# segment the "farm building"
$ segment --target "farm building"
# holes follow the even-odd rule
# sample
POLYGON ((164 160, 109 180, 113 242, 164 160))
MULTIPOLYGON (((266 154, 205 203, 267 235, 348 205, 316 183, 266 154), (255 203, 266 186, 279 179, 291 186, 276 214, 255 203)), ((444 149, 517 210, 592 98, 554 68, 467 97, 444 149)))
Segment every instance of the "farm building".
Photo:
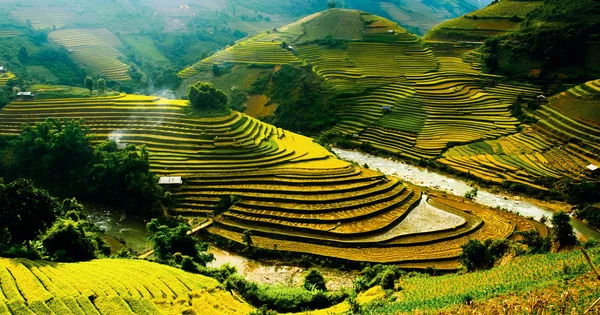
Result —
POLYGON ((286 50, 287 49, 289 51, 293 51, 294 49, 294 47, 292 46, 287 46, 286 50))
POLYGON ((182 177, 160 177, 159 180, 159 185, 181 185, 183 184, 182 177))
POLYGON ((597 176, 600 175, 600 168, 597 166, 593 164, 591 164, 586 167, 586 171, 592 174, 597 176))
POLYGON ((391 112, 391 107, 389 106, 384 106, 383 105, 382 110, 386 112, 391 112))
POLYGON ((5 73, 6 73, 6 69, 2 66, 0 66, 0 74, 5 73))
POLYGON ((31 92, 18 92, 17 95, 18 101, 27 101, 34 100, 36 95, 31 92))
POLYGON ((536 97, 536 101, 539 103, 548 103, 548 99, 543 95, 539 95, 536 97))

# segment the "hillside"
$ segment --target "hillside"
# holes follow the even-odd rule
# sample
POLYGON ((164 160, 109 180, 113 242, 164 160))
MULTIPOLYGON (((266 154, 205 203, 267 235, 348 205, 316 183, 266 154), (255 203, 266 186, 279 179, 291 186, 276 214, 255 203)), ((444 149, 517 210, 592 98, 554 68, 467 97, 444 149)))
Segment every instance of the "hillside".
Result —
POLYGON ((513 214, 486 208, 439 195, 424 196, 419 188, 404 184, 399 178, 389 178, 378 172, 361 168, 340 160, 310 139, 272 126, 237 112, 215 118, 192 118, 186 115, 187 101, 175 101, 144 96, 122 95, 114 97, 102 97, 86 99, 52 99, 33 102, 13 102, 0 111, 0 135, 18 135, 22 123, 32 124, 48 117, 82 118, 90 128, 96 142, 109 138, 121 143, 146 145, 150 152, 150 167, 158 175, 183 176, 186 185, 172 191, 178 203, 171 214, 189 217, 203 217, 215 213, 216 224, 208 229, 209 233, 241 243, 244 230, 252 230, 254 245, 265 249, 314 254, 353 261, 396 262, 406 267, 419 268, 434 266, 440 269, 454 270, 458 268, 457 258, 461 251, 460 247, 468 239, 507 238, 516 230, 539 229, 544 235, 546 230, 513 214))
POLYGON ((501 0, 482 9, 443 23, 430 30, 425 36, 426 40, 437 42, 473 41, 480 42, 489 39, 481 49, 487 72, 505 75, 513 78, 534 79, 549 83, 556 80, 563 80, 581 83, 588 80, 594 80, 600 76, 600 63, 597 56, 600 51, 598 40, 600 36, 600 28, 597 22, 600 18, 600 4, 594 0, 571 1, 566 0, 534 1, 501 0))
POLYGON ((523 131, 506 137, 454 147, 447 151, 439 161, 461 172, 466 172, 483 180, 502 183, 506 181, 544 189, 541 185, 564 178, 568 178, 576 182, 595 180, 586 168, 589 164, 599 165, 598 156, 600 152, 600 126, 597 113, 600 112, 600 80, 595 80, 583 84, 550 98, 548 104, 544 104, 539 109, 526 112, 531 123, 524 126, 523 131))
POLYGON ((484 8, 478 10, 439 24, 434 27, 425 34, 424 39, 434 41, 482 41, 490 37, 504 35, 511 31, 517 30, 521 28, 521 22, 525 20, 530 12, 543 5, 545 1, 541 0, 524 1, 518 0, 503 0, 489 4, 484 8))
POLYGON ((0 277, 1 281, 0 300, 0 313, 5 314, 168 314, 200 311, 215 314, 248 314, 254 308, 235 298, 228 292, 222 290, 216 280, 199 275, 190 274, 174 268, 144 261, 108 259, 82 263, 63 264, 40 261, 31 261, 24 259, 10 259, 0 258, 0 277))
MULTIPOLYGON (((171 267, 140 260, 106 259, 77 263, 60 263, 0 258, 0 314, 192 314, 197 313, 220 314, 246 314, 255 309, 223 289, 216 280, 201 275, 188 273, 171 267)), ((525 310, 535 301, 536 309, 554 314, 558 303, 581 313, 597 298, 599 288, 580 252, 572 252, 520 257, 487 271, 431 277, 426 275, 402 276, 399 281, 402 290, 393 293, 393 298, 384 303, 380 302, 384 294, 379 286, 360 294, 356 300, 372 314, 385 314, 412 313, 418 310, 430 313, 455 314, 467 314, 465 309, 471 308, 488 311, 505 307, 509 302, 515 310, 525 310), (466 299, 473 300, 473 304, 465 305, 466 299)), ((345 302, 325 310, 311 311, 310 314, 347 314, 349 304, 345 302)), ((598 264, 598 247, 590 250, 594 263, 598 264)))
MULTIPOLYGON (((246 79, 273 83, 281 64, 308 64, 323 81, 323 87, 334 101, 338 123, 325 133, 330 137, 340 136, 342 145, 377 151, 417 160, 424 159, 436 160, 456 171, 490 183, 525 186, 537 190, 556 188, 550 178, 568 178, 576 182, 594 180, 585 171, 585 166, 598 163, 594 124, 589 126, 589 120, 594 120, 596 81, 585 84, 586 105, 577 99, 578 108, 589 117, 576 122, 571 119, 563 123, 562 114, 548 106, 526 115, 515 110, 516 102, 523 106, 542 93, 542 87, 513 81, 503 76, 482 73, 481 53, 473 50, 476 45, 447 42, 425 42, 388 20, 365 13, 359 13, 363 24, 362 36, 359 27, 345 27, 346 34, 332 34, 322 21, 358 19, 355 11, 337 9, 317 14, 273 32, 263 33, 224 50, 179 73, 182 78, 203 76, 214 65, 237 64, 230 73, 212 77, 225 91, 231 88, 242 89, 252 85, 236 79, 236 72, 244 73, 244 64, 250 69, 260 63, 261 70, 274 69, 261 76, 246 79), (282 41, 293 46, 293 50, 280 48, 282 41), (537 121, 531 128, 522 122, 537 121)), ((280 105, 272 114, 276 124, 281 111, 280 105)), ((567 103, 558 96, 551 99, 551 103, 567 103)), ((504 5, 502 1, 484 8, 504 5)), ((261 113, 254 110, 247 113, 261 113)))

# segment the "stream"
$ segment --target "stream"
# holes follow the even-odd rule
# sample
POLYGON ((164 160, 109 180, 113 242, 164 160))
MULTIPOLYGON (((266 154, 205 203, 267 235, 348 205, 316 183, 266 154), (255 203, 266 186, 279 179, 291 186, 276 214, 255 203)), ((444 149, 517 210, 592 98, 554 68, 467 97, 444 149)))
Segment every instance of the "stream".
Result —
MULTIPOLYGON (((217 268, 223 265, 228 264, 235 267, 239 274, 252 281, 263 284, 281 284, 289 286, 301 286, 303 279, 303 274, 306 268, 275 263, 260 262, 211 245, 208 252, 213 254, 216 259, 207 266, 217 268)), ((89 220, 99 226, 109 236, 122 242, 137 253, 142 253, 152 248, 152 244, 149 238, 150 234, 146 230, 146 222, 140 218, 128 217, 122 221, 119 212, 111 208, 93 204, 85 204, 89 220)), ((343 287, 350 287, 354 278, 359 274, 355 271, 349 272, 326 268, 319 268, 326 279, 328 289, 337 290, 343 287)))
MULTIPOLYGON (((333 151, 342 159, 362 165, 366 164, 372 169, 377 169, 387 175, 398 177, 404 181, 417 186, 426 187, 445 192, 461 197, 474 188, 464 181, 444 175, 419 167, 386 158, 378 157, 370 154, 338 148, 333 148, 333 151)), ((474 200, 478 203, 492 208, 499 207, 522 215, 526 217, 532 217, 539 221, 544 216, 550 218, 554 212, 535 205, 516 196, 493 193, 487 190, 479 189, 477 196, 474 200)), ((586 239, 600 239, 600 232, 589 227, 579 220, 571 217, 571 222, 577 235, 586 239)))
MULTIPOLYGON (((334 148, 334 152, 341 158, 362 165, 366 164, 372 169, 377 169, 387 175, 396 176, 411 184, 443 191, 458 196, 463 196, 474 187, 463 181, 430 171, 426 169, 360 152, 334 148)), ((215 256, 215 260, 208 265, 212 267, 219 267, 225 264, 229 264, 235 267, 241 275, 250 280, 263 284, 280 284, 294 286, 301 286, 305 268, 269 262, 262 262, 244 257, 232 252, 211 246, 209 252, 215 256)), ((126 243, 126 246, 139 253, 149 250, 152 245, 148 238, 149 234, 146 230, 146 222, 140 219, 130 217, 123 220, 118 213, 109 208, 95 205, 86 205, 89 219, 103 229, 108 235, 126 243)), ((531 216, 539 220, 543 216, 552 217, 552 212, 535 205, 518 197, 493 193, 485 190, 479 190, 475 202, 491 207, 500 207, 520 214, 524 216, 531 216)), ((348 272, 332 269, 320 268, 326 279, 328 288, 333 290, 351 286, 353 279, 359 274, 355 272, 348 272)), ((582 222, 572 217, 572 223, 576 233, 586 239, 595 238, 600 238, 600 233, 588 227, 582 222)))

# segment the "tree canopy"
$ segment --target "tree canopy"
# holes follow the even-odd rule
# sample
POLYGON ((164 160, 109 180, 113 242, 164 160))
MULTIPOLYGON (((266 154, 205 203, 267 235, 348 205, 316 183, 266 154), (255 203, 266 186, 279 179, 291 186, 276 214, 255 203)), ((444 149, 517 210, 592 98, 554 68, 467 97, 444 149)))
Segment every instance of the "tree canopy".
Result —
POLYGON ((35 239, 41 234, 55 221, 57 204, 47 191, 35 187, 32 181, 24 179, 20 179, 7 184, 0 184, 0 229, 5 229, 10 236, 10 242, 16 244, 22 245, 24 242, 29 248, 29 242, 35 239))
POLYGON ((87 165, 92 156, 93 150, 89 141, 89 129, 85 127, 83 120, 60 120, 49 118, 44 122, 38 123, 34 126, 23 125, 21 133, 18 138, 14 141, 6 154, 15 158, 6 162, 11 165, 4 165, 8 174, 9 179, 15 179, 19 177, 24 177, 33 179, 42 186, 51 187, 54 194, 61 194, 66 191, 71 192, 75 195, 80 193, 85 176, 87 165))
POLYGON ((202 266, 206 266, 206 264, 214 259, 213 254, 207 254, 208 244, 200 242, 200 240, 189 233, 192 227, 184 223, 170 224, 165 224, 157 219, 153 219, 147 226, 147 230, 151 233, 150 239, 153 243, 155 255, 160 262, 172 264, 181 262, 175 261, 177 257, 183 258, 190 257, 196 263, 202 266))
POLYGON ((48 189, 54 195, 66 197, 77 197, 84 200, 95 201, 124 209, 128 212, 144 215, 161 214, 162 209, 160 204, 163 192, 150 168, 147 149, 143 145, 139 151, 132 144, 120 151, 114 140, 98 144, 94 150, 89 141, 89 130, 82 121, 70 120, 58 120, 50 118, 34 126, 24 125, 21 133, 15 140, 9 141, 0 152, 0 176, 4 176, 7 180, 15 180, 20 177, 29 178, 40 186, 48 189))
POLYGON ((216 88, 212 83, 199 81, 189 87, 188 92, 188 98, 195 109, 200 110, 228 110, 228 99, 226 94, 222 91, 216 88))

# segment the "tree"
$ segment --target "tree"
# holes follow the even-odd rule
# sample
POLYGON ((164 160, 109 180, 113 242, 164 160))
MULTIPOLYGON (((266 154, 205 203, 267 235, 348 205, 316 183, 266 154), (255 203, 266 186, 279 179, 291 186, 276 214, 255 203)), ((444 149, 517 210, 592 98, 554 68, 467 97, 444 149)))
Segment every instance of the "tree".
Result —
POLYGON ((253 247, 252 233, 250 230, 246 230, 243 232, 242 239, 244 243, 249 248, 253 247))
MULTIPOLYGON (((54 224, 45 234, 42 239, 42 243, 46 251, 54 260, 61 261, 85 261, 97 258, 98 254, 99 248, 107 248, 104 246, 99 246, 99 242, 103 241, 99 238, 99 234, 88 230, 92 224, 84 220, 76 221, 69 219, 59 219, 54 224)), ((108 248, 108 253, 105 251, 103 254, 110 254, 110 248, 108 248)))
POLYGON ((12 244, 22 245, 24 242, 29 249, 30 241, 35 239, 47 229, 56 219, 56 215, 55 211, 57 204, 47 191, 35 187, 32 181, 24 179, 19 179, 6 185, 0 184, 0 230, 5 229, 9 233, 12 244))
POLYGON ((459 257, 459 261, 466 267, 468 271, 471 271, 483 269, 487 269, 493 266, 494 260, 488 248, 478 240, 468 240, 470 241, 461 247, 463 251, 459 257))
POLYGON ((553 226, 553 235, 554 239, 561 247, 564 246, 573 245, 577 243, 577 239, 573 231, 573 228, 570 222, 570 217, 567 213, 561 212, 555 212, 552 217, 551 222, 553 226))
POLYGON ((182 223, 172 226, 166 224, 162 224, 158 219, 154 219, 147 225, 147 229, 151 234, 150 239, 153 243, 155 255, 160 262, 174 264, 175 254, 178 253, 178 256, 188 256, 192 258, 194 262, 203 266, 207 266, 205 265, 214 259, 214 255, 205 253, 208 249, 208 244, 201 243, 199 239, 190 234, 191 228, 188 224, 182 223))
POLYGON ((29 54, 26 48, 27 47, 21 46, 18 51, 18 58, 21 62, 25 62, 29 58, 29 54))
POLYGON ((115 141, 107 141, 96 146, 93 154, 92 165, 88 171, 87 196, 100 202, 111 204, 126 209, 130 212, 137 212, 142 215, 161 214, 162 210, 160 203, 163 195, 163 189, 158 185, 156 176, 150 170, 146 146, 142 146, 139 152, 134 145, 129 145, 122 150, 119 150, 115 141), (152 213, 148 213, 148 209, 152 209, 152 213))
POLYGON ((396 274, 391 270, 390 271, 389 269, 384 272, 380 282, 381 287, 385 290, 393 290, 395 287, 396 274))
POLYGON ((464 197, 467 199, 472 200, 476 198, 478 194, 478 188, 473 188, 473 189, 467 192, 464 197))
POLYGON ((100 78, 97 82, 97 87, 100 93, 103 94, 105 92, 106 88, 106 82, 104 78, 100 78))
POLYGON ((312 290, 327 291, 326 284, 326 282, 321 272, 315 269, 310 269, 304 279, 303 287, 308 290, 312 290))
POLYGON ((93 150, 89 141, 89 128, 85 127, 83 120, 59 120, 48 118, 43 123, 38 123, 34 126, 24 125, 18 138, 11 142, 11 149, 14 153, 14 160, 8 161, 9 165, 5 165, 12 178, 25 177, 33 179, 36 183, 49 188, 53 194, 63 194, 77 195, 83 191, 86 169, 91 158, 93 150))
POLYGON ((337 7, 338 5, 337 6, 337 1, 335 0, 328 0, 328 4, 327 4, 329 9, 332 9, 337 7))
POLYGON ((90 95, 92 95, 93 87, 94 89, 94 83, 95 85, 93 78, 87 76, 84 82, 84 86, 90 91, 90 95))
POLYGON ((217 64, 213 64, 212 69, 213 75, 215 76, 219 76, 221 74, 221 70, 219 66, 217 64))
POLYGON ((188 97, 192 105, 195 109, 202 110, 228 110, 228 99, 225 93, 215 87, 212 83, 199 81, 189 87, 188 92, 188 97))

